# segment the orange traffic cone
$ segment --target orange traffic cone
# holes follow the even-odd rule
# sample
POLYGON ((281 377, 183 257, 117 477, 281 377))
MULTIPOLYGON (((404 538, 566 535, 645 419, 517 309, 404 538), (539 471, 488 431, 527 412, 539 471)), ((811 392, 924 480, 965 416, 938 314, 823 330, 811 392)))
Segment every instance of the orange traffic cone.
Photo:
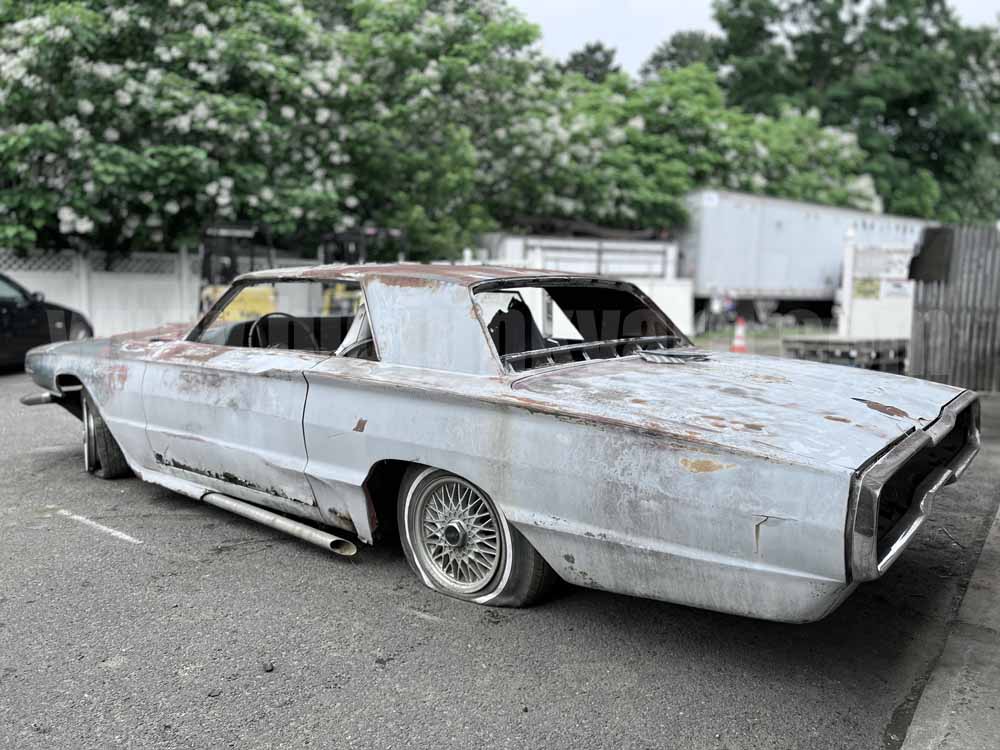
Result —
POLYGON ((736 320, 733 340, 730 349, 731 352, 738 353, 748 353, 746 341, 746 322, 744 318, 739 315, 736 320))

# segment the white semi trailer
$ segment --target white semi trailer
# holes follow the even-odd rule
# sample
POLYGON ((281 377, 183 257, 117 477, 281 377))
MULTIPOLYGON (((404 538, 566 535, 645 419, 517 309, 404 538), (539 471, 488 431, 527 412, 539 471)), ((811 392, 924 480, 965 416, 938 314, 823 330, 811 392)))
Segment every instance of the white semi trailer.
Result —
POLYGON ((833 302, 841 285, 845 242, 850 230, 859 246, 917 246, 923 228, 932 224, 924 220, 852 210, 728 191, 704 189, 691 193, 686 200, 691 222, 679 239, 679 277, 693 279, 695 297, 699 307, 713 297, 728 297, 736 301, 775 302, 833 302))

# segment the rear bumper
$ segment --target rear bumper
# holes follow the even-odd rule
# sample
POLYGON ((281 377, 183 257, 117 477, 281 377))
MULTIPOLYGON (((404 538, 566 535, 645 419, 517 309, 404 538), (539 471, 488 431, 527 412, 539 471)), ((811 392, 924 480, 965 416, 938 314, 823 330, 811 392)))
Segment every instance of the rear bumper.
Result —
POLYGON ((872 580, 884 574, 900 555, 927 518, 935 495, 942 487, 953 482, 963 474, 980 449, 979 402, 975 392, 966 391, 945 406, 936 421, 924 429, 913 432, 888 451, 885 455, 856 474, 852 486, 847 523, 847 568, 851 581, 858 582, 872 580), (919 471, 912 479, 919 481, 909 500, 909 507, 887 532, 879 534, 880 502, 890 480, 909 479, 900 473, 919 471), (946 438, 957 443, 961 437, 960 447, 927 470, 927 463, 934 461, 931 451, 942 446, 946 438), (914 458, 925 458, 924 466, 914 468, 914 458), (962 430, 962 435, 951 436, 955 429, 962 430))

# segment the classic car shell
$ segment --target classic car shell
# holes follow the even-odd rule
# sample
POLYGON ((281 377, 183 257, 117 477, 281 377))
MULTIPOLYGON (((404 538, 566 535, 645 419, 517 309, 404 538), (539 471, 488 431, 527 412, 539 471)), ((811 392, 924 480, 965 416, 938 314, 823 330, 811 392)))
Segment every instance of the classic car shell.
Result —
POLYGON ((207 492, 223 493, 343 529, 371 544, 380 521, 371 481, 388 462, 420 463, 454 472, 481 487, 562 578, 581 585, 761 618, 795 622, 815 621, 831 611, 860 583, 884 572, 872 518, 878 512, 878 482, 862 483, 867 473, 890 475, 903 464, 889 455, 906 441, 915 450, 940 441, 954 428, 966 430, 959 455, 950 455, 914 499, 914 511, 893 530, 893 559, 924 520, 933 492, 962 472, 979 446, 975 395, 949 386, 873 372, 782 359, 714 353, 706 360, 668 366, 631 356, 508 373, 494 352, 473 296, 475 285, 498 279, 562 278, 565 274, 500 269, 399 265, 258 272, 244 279, 356 279, 363 285, 380 357, 376 362, 297 352, 229 348, 186 341, 183 326, 120 337, 42 347, 31 352, 26 366, 39 384, 60 398, 81 385, 91 394, 134 471, 141 477, 200 499, 207 492))

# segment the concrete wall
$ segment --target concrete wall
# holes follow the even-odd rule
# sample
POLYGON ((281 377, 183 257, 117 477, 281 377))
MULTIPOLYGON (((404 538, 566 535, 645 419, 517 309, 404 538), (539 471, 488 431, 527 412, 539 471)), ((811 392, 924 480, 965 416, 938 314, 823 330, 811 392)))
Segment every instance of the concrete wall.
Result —
POLYGON ((84 313, 99 337, 154 327, 171 322, 192 322, 197 318, 198 308, 199 278, 187 254, 138 253, 114 261, 111 268, 107 269, 103 254, 81 255, 70 251, 34 253, 23 259, 8 251, 0 251, 0 270, 30 291, 43 293, 48 300, 84 313))

